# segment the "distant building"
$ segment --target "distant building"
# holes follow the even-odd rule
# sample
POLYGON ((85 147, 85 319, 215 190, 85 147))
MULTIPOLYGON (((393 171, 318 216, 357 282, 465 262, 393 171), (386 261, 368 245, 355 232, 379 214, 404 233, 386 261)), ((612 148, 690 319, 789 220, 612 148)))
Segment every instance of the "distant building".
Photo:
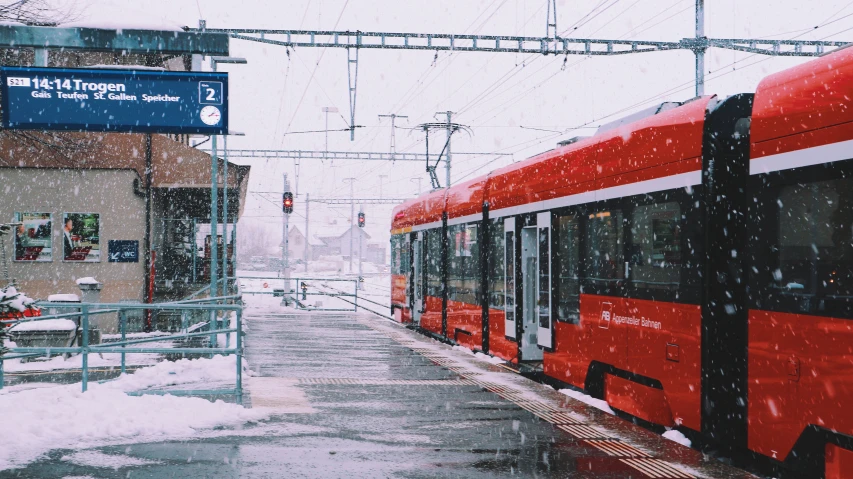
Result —
POLYGON ((386 247, 377 243, 368 243, 371 237, 363 228, 351 227, 343 231, 336 225, 325 225, 317 228, 321 231, 313 235, 306 241, 304 234, 298 226, 292 226, 288 232, 289 252, 292 261, 303 260, 307 247, 309 260, 317 260, 324 256, 335 256, 350 257, 350 238, 352 235, 352 245, 356 259, 358 256, 359 234, 362 240, 362 260, 383 265, 386 260, 386 247))

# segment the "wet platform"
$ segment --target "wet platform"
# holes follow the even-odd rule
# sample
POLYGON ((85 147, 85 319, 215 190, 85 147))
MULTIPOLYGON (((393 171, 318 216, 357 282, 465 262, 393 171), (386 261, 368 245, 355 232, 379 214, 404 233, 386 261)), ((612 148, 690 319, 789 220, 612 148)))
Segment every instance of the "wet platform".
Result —
POLYGON ((97 452, 130 456, 148 462, 139 465, 115 468, 76 465, 63 460, 62 450, 17 472, 22 477, 252 477, 359 478, 394 477, 417 478, 456 477, 484 478, 509 477, 636 478, 753 477, 571 398, 458 348, 454 349, 377 316, 333 313, 298 313, 279 310, 268 303, 246 309, 246 356, 255 375, 246 381, 250 406, 274 408, 279 414, 263 425, 187 442, 168 442, 99 448, 97 452))

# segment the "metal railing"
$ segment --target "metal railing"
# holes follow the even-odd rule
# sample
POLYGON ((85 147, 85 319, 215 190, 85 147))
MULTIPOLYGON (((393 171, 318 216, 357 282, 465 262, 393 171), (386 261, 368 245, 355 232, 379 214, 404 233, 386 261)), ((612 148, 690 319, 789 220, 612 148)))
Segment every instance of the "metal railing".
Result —
POLYGON ((240 285, 240 293, 246 295, 275 295, 282 296, 296 305, 300 309, 308 311, 323 311, 356 312, 358 308, 358 279, 302 277, 293 276, 289 278, 245 276, 238 278, 238 282, 253 280, 284 282, 284 287, 280 289, 264 287, 270 291, 262 291, 244 288, 240 285), (308 306, 306 302, 309 296, 315 296, 336 298, 354 306, 351 308, 329 308, 308 306), (330 283, 335 284, 352 283, 352 293, 344 291, 330 285, 330 283), (288 284, 295 284, 295 289, 289 287, 288 284), (345 298, 353 298, 351 301, 345 298))
POLYGON ((224 304, 230 300, 240 300, 240 294, 226 296, 161 303, 59 303, 41 302, 37 304, 42 308, 73 309, 73 312, 0 321, 0 326, 57 319, 77 319, 77 332, 69 344, 78 343, 76 334, 80 334, 79 347, 19 347, 9 348, 9 352, 0 357, 0 390, 4 385, 4 360, 38 357, 54 354, 80 354, 82 358, 82 392, 88 390, 89 374, 88 358, 90 354, 121 354, 120 373, 126 373, 126 354, 236 355, 235 387, 231 389, 205 390, 149 390, 127 393, 131 395, 150 394, 195 395, 234 395, 238 404, 242 404, 243 395, 242 380, 242 304, 224 304), (165 311, 180 311, 182 319, 182 333, 136 339, 127 339, 127 312, 137 310, 154 312, 165 311), (93 316, 118 313, 121 341, 90 345, 90 318, 93 316), (160 342, 209 336, 209 347, 127 347, 152 342, 160 342), (208 321, 208 330, 190 333, 186 317, 192 313, 199 314, 208 321), (226 335, 224 348, 218 347, 217 337, 220 333, 226 335), (230 311, 235 313, 235 327, 230 327, 230 311), (232 347, 230 333, 237 333, 232 347), (225 313, 225 319, 219 317, 220 313, 225 313))

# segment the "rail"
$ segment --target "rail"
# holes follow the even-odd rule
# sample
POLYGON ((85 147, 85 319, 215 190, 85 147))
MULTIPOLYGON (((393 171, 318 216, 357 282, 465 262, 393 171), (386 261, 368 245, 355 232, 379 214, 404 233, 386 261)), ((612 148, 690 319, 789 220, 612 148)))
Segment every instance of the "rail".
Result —
POLYGON ((293 276, 289 278, 266 276, 262 277, 254 276, 245 276, 238 279, 238 284, 242 281, 259 280, 266 282, 271 280, 284 282, 284 287, 279 289, 268 287, 268 283, 263 289, 272 289, 268 291, 247 290, 240 283, 238 286, 240 293, 246 295, 278 295, 293 303, 300 309, 308 311, 356 312, 358 308, 358 279, 332 278, 304 277, 293 276), (322 296, 336 298, 354 306, 353 308, 331 308, 306 306, 307 296, 322 296), (352 293, 341 290, 329 287, 326 283, 352 283, 352 293), (297 285, 295 289, 290 288, 290 283, 297 285), (344 298, 352 298, 354 301, 349 301, 344 298), (333 292, 325 291, 332 288, 333 292))
MULTIPOLYGON (((74 338, 69 338, 70 344, 79 343, 78 347, 11 347, 6 354, 0 356, 0 390, 4 385, 4 360, 27 358, 55 354, 80 354, 82 358, 82 392, 87 391, 89 379, 89 354, 121 354, 120 371, 126 373, 126 354, 163 354, 236 355, 235 387, 231 389, 203 390, 194 389, 162 391, 158 390, 133 392, 132 395, 149 394, 194 395, 234 395, 238 404, 242 404, 243 397, 242 378, 242 304, 225 304, 230 300, 240 300, 240 294, 209 298, 159 303, 62 303, 40 302, 39 307, 54 309, 74 309, 72 312, 0 321, 0 327, 48 320, 73 318, 78 320, 74 338), (182 320, 181 333, 138 339, 127 339, 127 312, 138 310, 147 311, 180 311, 182 320), (90 344, 90 318, 93 316, 118 313, 121 341, 101 344, 90 344), (127 347, 152 342, 159 342, 210 336, 209 347, 127 347), (207 319, 207 331, 192 332, 186 319, 190 313, 196 313, 207 319), (220 333, 225 335, 225 347, 219 347, 217 337, 220 333), (235 326, 230 328, 230 315, 234 312, 235 326), (231 346, 231 333, 236 333, 234 342, 231 346), (220 316, 225 315, 224 321, 220 316)), ((204 324, 203 320, 195 324, 204 324)))

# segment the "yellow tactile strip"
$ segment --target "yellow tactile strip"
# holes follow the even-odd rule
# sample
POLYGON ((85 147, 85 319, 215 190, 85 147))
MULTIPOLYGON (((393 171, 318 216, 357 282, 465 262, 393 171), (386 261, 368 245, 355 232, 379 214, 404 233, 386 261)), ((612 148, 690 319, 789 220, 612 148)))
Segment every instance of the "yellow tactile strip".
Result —
POLYGON ((559 407, 542 401, 531 400, 530 394, 505 384, 500 384, 477 378, 481 372, 469 368, 449 358, 432 348, 417 347, 422 345, 409 336, 382 328, 365 320, 359 320, 361 324, 384 334, 395 341, 439 365, 460 375, 471 384, 475 384, 509 401, 557 427, 579 441, 601 451, 646 476, 655 479, 696 479, 696 476, 680 470, 673 465, 661 459, 655 459, 637 448, 590 425, 584 423, 572 417, 559 407))
POLYGON ((634 459, 620 459, 620 462, 624 463, 649 477, 659 479, 692 479, 696 477, 674 467, 665 461, 659 459, 647 458, 636 458, 634 459))
POLYGON ((386 379, 337 378, 298 378, 298 384, 347 385, 414 385, 453 386, 466 386, 475 385, 472 381, 465 379, 427 380, 386 379))

